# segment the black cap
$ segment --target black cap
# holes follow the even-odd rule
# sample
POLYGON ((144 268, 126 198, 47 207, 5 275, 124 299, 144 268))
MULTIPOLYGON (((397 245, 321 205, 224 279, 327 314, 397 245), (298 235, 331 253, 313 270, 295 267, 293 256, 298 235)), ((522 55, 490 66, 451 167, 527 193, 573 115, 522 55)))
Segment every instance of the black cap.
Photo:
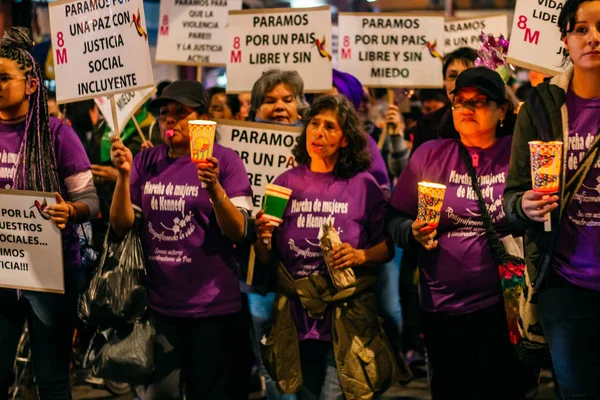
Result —
POLYGON ((161 97, 154 100, 148 105, 151 110, 157 110, 164 105, 172 101, 174 101, 193 108, 203 112, 208 112, 208 96, 203 84, 197 81, 189 80, 180 80, 172 83, 163 89, 161 97))
POLYGON ((477 88, 491 100, 500 100, 504 101, 506 97, 506 92, 505 85, 501 77, 497 72, 485 67, 475 67, 464 71, 457 77, 455 89, 450 93, 453 94, 464 88, 469 87, 477 88))

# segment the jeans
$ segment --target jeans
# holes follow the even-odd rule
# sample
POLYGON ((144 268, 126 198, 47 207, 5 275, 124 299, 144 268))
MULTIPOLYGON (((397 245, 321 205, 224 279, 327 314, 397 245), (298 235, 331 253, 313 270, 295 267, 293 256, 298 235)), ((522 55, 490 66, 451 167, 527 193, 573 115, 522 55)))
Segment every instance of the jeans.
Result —
POLYGON ((298 395, 299 400, 344 400, 345 398, 338 378, 332 343, 318 340, 306 340, 300 342, 300 352, 303 381, 302 387, 298 395))
POLYGON ((83 286, 83 270, 76 268, 66 268, 65 273, 65 294, 60 294, 26 291, 22 291, 19 298, 16 290, 0 289, 0 393, 7 394, 12 381, 12 372, 18 343, 23 331, 25 321, 27 321, 30 339, 32 368, 40 400, 71 400, 70 373, 70 366, 74 325, 76 317, 76 304, 77 296, 83 286))
POLYGON ((557 276, 554 272, 550 271, 545 286, 538 295, 541 324, 551 352, 556 377, 564 400, 581 399, 600 399, 600 292, 583 288, 576 286, 557 276))
POLYGON ((276 297, 275 293, 269 293, 265 296, 253 293, 249 293, 248 298, 254 333, 254 337, 253 346, 256 358, 260 363, 260 374, 265 378, 267 400, 296 400, 295 394, 288 395, 280 393, 276 386, 276 383, 272 380, 262 362, 260 347, 261 341, 264 335, 268 334, 268 330, 273 322, 271 318, 273 303, 276 297))
POLYGON ((402 320, 402 311, 400 303, 400 265, 402 258, 402 249, 396 248, 396 256, 391 262, 377 266, 377 279, 375 289, 379 314, 383 319, 383 326, 386 334, 395 352, 400 354, 401 348, 402 320))

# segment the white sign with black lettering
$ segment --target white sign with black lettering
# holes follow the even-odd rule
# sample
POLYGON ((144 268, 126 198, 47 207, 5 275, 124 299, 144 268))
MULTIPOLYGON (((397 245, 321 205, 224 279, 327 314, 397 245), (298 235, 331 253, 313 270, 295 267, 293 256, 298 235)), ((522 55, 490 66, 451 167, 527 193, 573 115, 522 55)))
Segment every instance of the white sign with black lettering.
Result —
POLYGON ((296 143, 296 139, 302 131, 302 127, 292 127, 280 125, 228 120, 217 120, 217 130, 219 137, 219 144, 232 149, 236 151, 244 163, 249 177, 253 192, 254 216, 260 211, 265 190, 267 184, 272 183, 282 173, 296 165, 291 151, 296 143))
MULTIPOLYGON (((135 113, 147 100, 151 98, 156 91, 154 87, 138 91, 126 92, 115 96, 115 103, 117 111, 117 119, 119 130, 123 131, 128 121, 133 117, 135 113)), ((110 98, 106 97, 95 98, 95 101, 103 115, 106 121, 113 133, 115 132, 114 123, 111 110, 110 98)))
POLYGON ((0 190, 0 287, 7 288, 59 293, 64 293, 64 271, 62 241, 61 231, 57 228, 44 211, 46 206, 55 204, 54 195, 46 193, 22 191, 0 190))
POLYGON ((339 13, 339 69, 358 78, 364 86, 375 87, 441 88, 443 84, 442 69, 442 56, 444 41, 444 17, 435 15, 387 14, 367 13, 339 13))
POLYGON ((444 52, 447 54, 461 47, 470 47, 479 50, 481 46, 481 33, 490 34, 497 38, 501 35, 508 39, 508 20, 506 14, 469 19, 447 19, 445 23, 445 41, 444 52))
POLYGON ((301 9, 273 9, 229 11, 227 63, 227 92, 232 93, 249 92, 257 79, 268 69, 296 70, 303 79, 305 92, 324 92, 332 89, 332 63, 331 14, 329 6, 301 9))
POLYGON ((242 6, 242 0, 161 0, 160 7, 159 33, 157 43, 156 62, 184 65, 196 65, 219 66, 226 64, 227 57, 226 53, 228 10, 240 10, 242 6))
POLYGON ((569 54, 561 40, 561 34, 557 25, 558 19, 566 0, 517 0, 514 15, 507 61, 515 65, 550 75, 556 75, 565 71, 568 66, 563 66, 563 56, 569 54))
POLYGON ((52 47, 54 59, 57 102, 64 103, 143 89, 154 85, 143 4, 142 0, 66 0, 49 3, 49 11, 52 34, 52 47))

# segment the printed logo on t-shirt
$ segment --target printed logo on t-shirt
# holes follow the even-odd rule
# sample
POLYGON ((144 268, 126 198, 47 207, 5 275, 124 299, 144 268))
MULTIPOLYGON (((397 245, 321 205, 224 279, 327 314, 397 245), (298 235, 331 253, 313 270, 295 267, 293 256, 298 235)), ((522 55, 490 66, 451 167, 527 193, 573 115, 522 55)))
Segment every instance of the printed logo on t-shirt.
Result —
MULTIPOLYGON (((482 216, 476 203, 472 210, 470 206, 464 207, 464 212, 456 211, 450 206, 445 205, 445 213, 448 219, 455 225, 459 225, 459 228, 448 231, 448 237, 470 237, 484 234, 484 228, 482 216)), ((497 174, 486 174, 478 177, 479 185, 489 213, 494 224, 498 223, 501 219, 505 218, 505 214, 502 204, 503 193, 499 188, 499 184, 503 186, 506 180, 506 173, 502 172, 497 174)), ((467 173, 459 174, 456 170, 452 170, 448 182, 447 195, 450 199, 454 194, 458 200, 465 199, 477 202, 478 198, 472 186, 471 176, 467 173)), ((470 201, 468 204, 473 205, 470 201)))
MULTIPOLYGON (((0 155, 0 179, 4 179, 13 180, 16 170, 15 168, 18 156, 18 153, 8 152, 4 149, 0 155)), ((10 185, 9 184, 5 185, 5 189, 10 189, 10 185)))
MULTIPOLYGON (((600 176, 597 171, 600 167, 600 161, 599 159, 584 181, 578 192, 573 196, 573 200, 576 205, 576 209, 569 207, 566 215, 571 222, 578 226, 600 226, 600 213, 598 209, 598 204, 600 204, 600 176)), ((567 152, 567 163, 566 167, 568 172, 574 173, 577 169, 588 150, 592 145, 596 136, 589 133, 585 136, 574 133, 569 136, 567 152)))
POLYGON ((143 187, 143 196, 149 197, 151 212, 153 216, 152 221, 148 221, 148 232, 152 240, 159 242, 153 250, 153 254, 149 255, 150 260, 163 262, 190 263, 192 259, 183 255, 183 251, 172 249, 165 249, 160 247, 160 242, 165 244, 183 240, 189 237, 195 232, 196 228, 193 222, 193 212, 187 209, 187 202, 189 197, 197 197, 199 193, 199 187, 195 185, 175 185, 170 182, 155 181, 146 183, 143 187))

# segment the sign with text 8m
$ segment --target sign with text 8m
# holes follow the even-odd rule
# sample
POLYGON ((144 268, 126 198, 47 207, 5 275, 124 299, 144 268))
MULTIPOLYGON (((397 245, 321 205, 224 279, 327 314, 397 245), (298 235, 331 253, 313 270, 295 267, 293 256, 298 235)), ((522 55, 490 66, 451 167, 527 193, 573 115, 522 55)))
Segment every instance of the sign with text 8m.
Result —
POLYGON ((142 0, 65 0, 49 4, 49 11, 54 58, 57 102, 64 103, 133 91, 153 86, 153 76, 143 4, 142 0))

